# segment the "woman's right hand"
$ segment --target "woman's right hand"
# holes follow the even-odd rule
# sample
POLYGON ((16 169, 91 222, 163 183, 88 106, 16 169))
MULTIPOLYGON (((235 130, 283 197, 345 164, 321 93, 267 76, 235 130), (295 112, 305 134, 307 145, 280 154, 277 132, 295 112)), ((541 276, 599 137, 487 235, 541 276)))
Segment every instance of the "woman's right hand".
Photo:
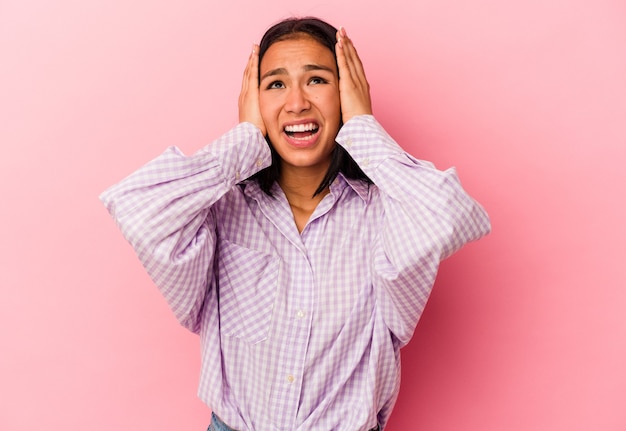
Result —
POLYGON ((239 122, 249 122, 258 127, 264 136, 266 135, 266 128, 261 115, 259 103, 259 80, 258 76, 259 60, 259 46, 255 44, 250 55, 247 65, 244 72, 242 86, 238 104, 239 110, 239 122))

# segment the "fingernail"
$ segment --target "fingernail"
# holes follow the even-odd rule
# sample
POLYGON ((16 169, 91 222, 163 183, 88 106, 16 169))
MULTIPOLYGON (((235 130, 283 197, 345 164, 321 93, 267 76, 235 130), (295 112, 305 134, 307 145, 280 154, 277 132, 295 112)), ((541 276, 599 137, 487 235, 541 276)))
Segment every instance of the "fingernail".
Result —
POLYGON ((340 34, 344 37, 346 37, 347 34, 345 28, 342 26, 340 26, 340 34))

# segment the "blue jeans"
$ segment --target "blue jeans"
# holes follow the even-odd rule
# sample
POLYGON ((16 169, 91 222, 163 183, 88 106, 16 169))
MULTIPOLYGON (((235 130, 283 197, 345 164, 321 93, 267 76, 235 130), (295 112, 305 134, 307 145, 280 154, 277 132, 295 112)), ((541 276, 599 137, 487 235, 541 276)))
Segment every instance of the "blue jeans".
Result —
POLYGON ((208 431, 235 431, 219 419, 219 417, 213 413, 212 412, 211 418, 211 422, 207 430, 208 431))
MULTIPOLYGON (((212 412, 211 423, 208 428, 207 431, 235 431, 227 425, 220 420, 218 416, 213 413, 212 412)), ((379 428, 378 426, 369 431, 376 431, 380 430, 380 426, 379 428)))

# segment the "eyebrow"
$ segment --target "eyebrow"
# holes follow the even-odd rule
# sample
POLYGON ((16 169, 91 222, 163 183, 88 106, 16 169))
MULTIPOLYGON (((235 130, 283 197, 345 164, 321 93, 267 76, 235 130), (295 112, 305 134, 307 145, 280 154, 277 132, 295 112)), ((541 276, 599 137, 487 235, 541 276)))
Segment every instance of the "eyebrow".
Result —
MULTIPOLYGON (((306 71, 313 71, 320 70, 327 71, 331 73, 335 73, 335 70, 323 65, 315 64, 307 64, 302 68, 306 71)), ((287 70, 284 68, 278 68, 269 71, 262 75, 260 81, 262 81, 268 77, 272 76, 283 75, 287 75, 287 70)))

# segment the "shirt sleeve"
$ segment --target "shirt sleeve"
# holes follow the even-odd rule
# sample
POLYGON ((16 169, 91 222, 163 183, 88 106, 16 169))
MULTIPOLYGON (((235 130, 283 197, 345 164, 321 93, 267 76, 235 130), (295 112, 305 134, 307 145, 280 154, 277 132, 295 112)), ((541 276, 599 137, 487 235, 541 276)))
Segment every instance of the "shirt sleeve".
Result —
POLYGON ((160 289, 180 323, 194 332, 199 331, 200 325, 199 318, 211 274, 215 247, 215 217, 211 207, 238 182, 247 178, 271 163, 270 151, 260 131, 251 123, 241 123, 212 143, 191 156, 185 156, 177 147, 170 147, 161 155, 101 194, 100 198, 127 240, 132 246, 151 278, 160 289))
POLYGON ((440 261, 449 256, 468 242, 486 235, 491 229, 489 218, 484 209, 463 190, 454 168, 443 171, 438 170, 429 162, 419 160, 406 153, 386 132, 372 115, 354 117, 343 126, 336 141, 345 148, 361 168, 375 184, 374 192, 382 201, 383 212, 381 229, 375 243, 372 270, 375 290, 386 324, 403 346, 410 340, 434 284, 440 261))

